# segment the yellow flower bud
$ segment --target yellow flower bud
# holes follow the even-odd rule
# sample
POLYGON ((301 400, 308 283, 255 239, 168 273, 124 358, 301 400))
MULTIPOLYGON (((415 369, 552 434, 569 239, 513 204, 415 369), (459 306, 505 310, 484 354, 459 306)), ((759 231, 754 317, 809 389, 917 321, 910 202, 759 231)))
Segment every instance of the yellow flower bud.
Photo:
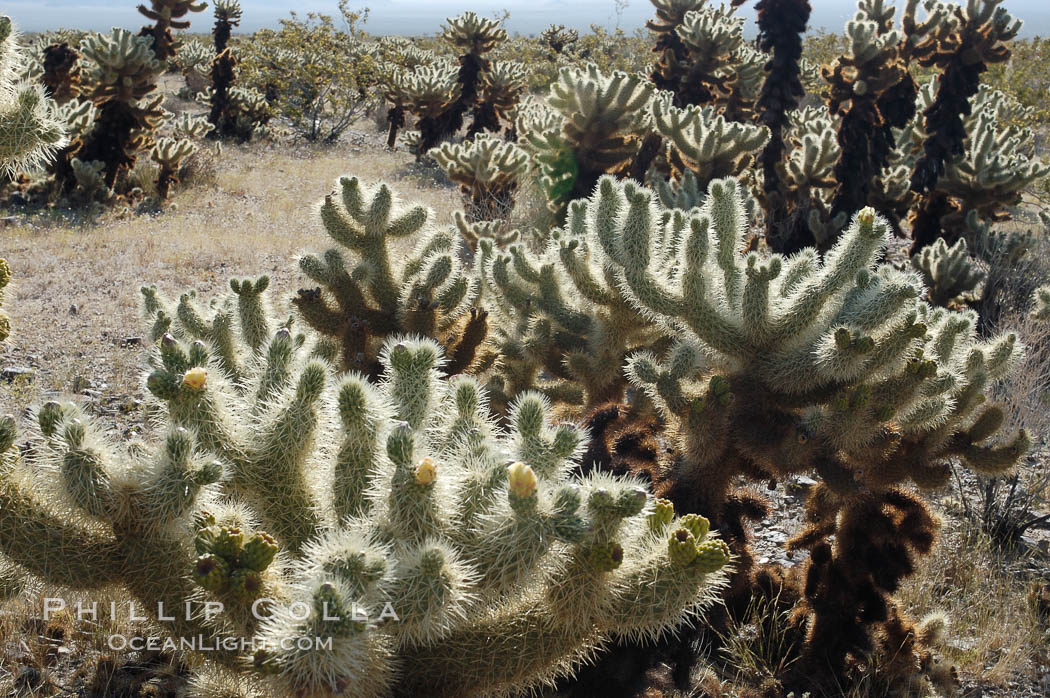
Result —
POLYGON ((510 492, 515 496, 521 498, 529 498, 535 495, 537 487, 537 479, 535 474, 531 467, 521 462, 516 462, 507 467, 510 492))
POLYGON ((858 222, 864 226, 870 226, 874 223, 875 217, 875 211, 871 206, 862 208, 858 214, 858 222))
POLYGON ((436 465, 433 459, 429 457, 425 457, 416 467, 414 473, 416 482, 421 485, 428 485, 434 482, 437 477, 437 472, 436 465))
POLYGON ((202 367, 195 367, 186 372, 183 378, 183 384, 193 390, 198 391, 204 388, 207 378, 207 371, 202 367))

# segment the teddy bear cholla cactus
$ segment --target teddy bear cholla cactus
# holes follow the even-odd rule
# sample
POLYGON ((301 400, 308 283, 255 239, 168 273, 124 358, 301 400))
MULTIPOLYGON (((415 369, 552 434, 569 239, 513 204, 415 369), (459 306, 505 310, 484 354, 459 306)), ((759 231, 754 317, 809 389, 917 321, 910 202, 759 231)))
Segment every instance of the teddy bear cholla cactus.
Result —
MULTIPOLYGON (((494 404, 505 405, 524 390, 540 390, 554 402, 572 408, 591 408, 611 400, 622 400, 627 383, 624 373, 608 369, 612 366, 623 366, 627 357, 641 350, 664 351, 670 343, 669 331, 651 323, 624 292, 596 235, 611 212, 592 201, 580 200, 570 203, 566 226, 553 231, 545 250, 535 255, 523 244, 511 245, 506 253, 498 253, 489 245, 482 244, 481 262, 487 289, 485 304, 499 319, 494 325, 493 340, 499 347, 499 359, 489 385, 494 404)), ((688 216, 682 211, 667 211, 661 215, 657 229, 673 251, 672 239, 680 239, 688 216)), ((673 254, 664 259, 673 265, 673 254)))
POLYGON ((499 131, 501 122, 513 123, 513 114, 527 86, 528 72, 523 64, 513 61, 492 61, 486 71, 482 73, 478 91, 478 102, 475 112, 475 117, 468 131, 468 137, 486 131, 499 131))
POLYGON ((645 137, 650 131, 649 104, 653 94, 653 87, 640 76, 617 72, 609 76, 603 75, 592 63, 582 69, 567 67, 561 69, 557 80, 551 87, 549 99, 550 112, 538 107, 520 114, 518 128, 522 146, 531 154, 540 175, 540 184, 553 211, 563 213, 570 200, 587 197, 602 174, 625 176, 629 173, 645 137))
POLYGON ((911 258, 913 268, 921 274, 924 284, 928 290, 929 301, 935 305, 947 306, 964 294, 972 292, 984 277, 984 273, 978 269, 970 257, 965 238, 961 238, 950 248, 942 238, 932 245, 924 248, 916 255, 911 258))
POLYGON ((249 637, 262 649, 245 658, 232 651, 205 656, 227 667, 208 669, 191 690, 208 696, 223 683, 259 694, 334 696, 353 686, 354 696, 419 695, 451 696, 500 695, 536 687, 576 668, 613 634, 654 638, 704 608, 720 583, 729 552, 700 516, 675 517, 668 504, 655 500, 633 480, 603 475, 570 479, 583 435, 570 425, 550 425, 546 401, 533 393, 516 400, 505 433, 489 418, 481 386, 471 377, 442 378, 440 348, 432 340, 390 339, 382 352, 385 380, 377 386, 356 373, 337 379, 328 363, 315 357, 310 339, 280 328, 254 351, 253 309, 247 309, 234 332, 238 365, 250 368, 234 381, 205 342, 184 343, 165 333, 152 357, 147 387, 160 402, 168 434, 152 463, 139 461, 143 448, 120 454, 101 439, 89 419, 73 407, 50 404, 39 410, 40 430, 31 463, 22 463, 10 417, 0 423, 0 550, 24 570, 50 583, 80 589, 120 583, 148 608, 182 609, 184 601, 224 600, 224 611, 210 621, 199 614, 165 626, 174 636, 249 637), (256 623, 247 611, 256 599, 267 599, 268 618, 256 623), (294 648, 305 638, 327 638, 329 642, 304 652, 294 648), (378 623, 377 616, 387 602, 400 620, 378 623))
POLYGON ((326 197, 320 216, 330 237, 339 245, 319 256, 307 255, 300 259, 300 269, 321 287, 300 290, 293 302, 308 325, 341 344, 341 367, 359 371, 375 378, 380 374, 379 350, 388 336, 410 332, 439 339, 449 359, 444 368, 451 374, 470 371, 487 333, 487 315, 476 305, 481 286, 469 269, 464 267, 458 254, 459 236, 453 228, 435 229, 428 223, 432 212, 421 206, 404 207, 396 204, 393 193, 385 183, 369 190, 356 178, 342 178, 339 182, 340 194, 326 197), (415 237, 415 249, 409 255, 398 251, 398 246, 406 246, 415 237))
MULTIPOLYGON (((925 489, 943 486, 950 476, 949 461, 956 458, 981 473, 994 474, 1008 470, 1028 448, 1028 436, 995 437, 1005 415, 998 407, 985 405, 985 392, 1014 365, 1022 349, 1012 333, 981 342, 975 336, 976 315, 931 308, 918 298, 923 288, 915 276, 874 264, 888 240, 888 224, 870 209, 860 211, 821 264, 811 248, 791 257, 740 254, 747 228, 739 184, 731 179, 712 182, 703 208, 691 215, 681 236, 666 236, 650 191, 604 178, 591 205, 604 213, 595 233, 618 283, 637 307, 680 338, 665 359, 639 352, 627 361, 631 382, 647 392, 668 424, 675 448, 654 473, 660 492, 730 528, 742 530, 740 499, 733 489, 736 478, 775 480, 800 472, 821 478, 807 503, 811 524, 790 543, 813 551, 799 617, 807 629, 807 656, 842 668, 845 653, 869 650, 867 625, 887 619, 888 595, 932 544, 937 524, 919 497, 901 487, 909 481, 925 489), (853 606, 839 604, 834 578, 847 573, 853 606), (878 522, 879 535, 854 536, 878 522), (833 549, 827 539, 836 532, 843 535, 833 549), (858 623, 855 609, 865 609, 858 623)), ((748 571, 747 550, 742 545, 738 574, 748 571)))
POLYGON ((711 105, 732 120, 749 120, 763 75, 763 64, 768 60, 767 56, 744 44, 742 31, 745 20, 734 15, 736 5, 709 7, 697 2, 669 3, 654 2, 657 8, 657 21, 648 23, 658 39, 654 52, 661 54, 650 77, 658 88, 672 92, 673 105, 680 107, 711 105))
POLYGON ((180 19, 191 12, 202 12, 208 7, 207 3, 202 2, 198 3, 191 0, 150 0, 151 8, 141 5, 137 8, 141 14, 155 23, 153 27, 145 27, 141 35, 153 38, 153 49, 158 61, 166 61, 175 56, 177 50, 181 46, 181 42, 174 40, 171 29, 184 30, 190 28, 190 22, 180 19))
POLYGON ((58 118, 56 104, 46 97, 42 87, 17 81, 16 77, 26 57, 18 45, 18 38, 10 18, 0 15, 0 175, 12 175, 18 171, 32 168, 49 160, 66 141, 62 121, 58 118))
MULTIPOLYGON (((150 95, 156 88, 157 77, 165 71, 166 64, 156 58, 148 38, 134 35, 124 29, 114 29, 110 35, 88 36, 81 45, 81 52, 93 62, 89 77, 93 88, 88 96, 99 110, 92 130, 84 135, 80 147, 70 155, 84 162, 96 161, 102 163, 102 172, 106 188, 113 189, 119 174, 133 166, 139 152, 153 146, 153 135, 166 116, 161 107, 162 97, 150 95)), ((66 171, 66 187, 71 190, 76 184, 71 171, 66 171)))
POLYGON ((655 131, 665 138, 670 146, 673 175, 679 179, 683 171, 688 170, 695 174, 701 187, 705 188, 710 181, 723 177, 742 174, 752 163, 756 153, 762 149, 769 137, 769 131, 766 127, 728 121, 711 107, 692 107, 680 109, 672 105, 665 92, 652 101, 652 121, 655 131))
POLYGON ((165 137, 157 141, 150 153, 150 158, 160 166, 157 182, 157 198, 160 203, 168 200, 171 185, 178 182, 178 174, 184 160, 197 152, 198 146, 188 139, 169 138, 165 137))
POLYGON ((460 185, 468 217, 471 221, 506 219, 513 209, 515 193, 530 164, 528 154, 515 144, 484 134, 479 134, 473 140, 454 145, 446 143, 431 151, 430 155, 454 183, 460 185))
MULTIPOLYGON (((936 240, 926 238, 933 230, 950 243, 969 234, 966 217, 973 211, 984 222, 1000 222, 1009 219, 1009 207, 1020 204, 1022 191, 1033 182, 1050 174, 1050 164, 1032 156, 1030 146, 1035 136, 1031 129, 1003 123, 1024 110, 1012 97, 982 85, 968 104, 970 114, 961 118, 965 133, 960 150, 945 161, 943 171, 917 208, 912 218, 913 222, 924 225, 914 235, 914 251, 936 240), (932 219, 935 207, 937 219, 932 219)), ((921 153, 919 149, 931 137, 922 126, 923 117, 918 116, 900 136, 901 162, 915 167, 921 153)), ((925 84, 918 94, 918 110, 923 113, 933 106, 939 80, 925 84)))

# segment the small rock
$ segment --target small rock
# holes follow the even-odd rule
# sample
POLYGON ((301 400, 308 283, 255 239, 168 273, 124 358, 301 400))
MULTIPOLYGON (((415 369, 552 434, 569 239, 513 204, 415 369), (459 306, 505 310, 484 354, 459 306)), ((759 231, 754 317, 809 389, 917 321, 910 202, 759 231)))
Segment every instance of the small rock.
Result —
POLYGON ((76 304, 72 304, 69 309, 69 314, 76 316, 78 312, 78 308, 76 304))
POLYGON ((137 346, 141 344, 141 337, 135 336, 133 337, 126 337, 121 341, 121 346, 126 347, 133 346, 137 346))
POLYGON ((17 379, 30 380, 34 378, 36 371, 30 367, 18 366, 13 366, 0 369, 0 377, 8 382, 12 382, 17 379))
POLYGON ((85 389, 81 391, 81 394, 85 396, 93 399, 97 399, 101 397, 102 393, 100 391, 92 389, 85 389))
POLYGON ((815 479, 805 476, 800 476, 788 481, 786 488, 791 495, 797 497, 804 497, 814 487, 818 484, 815 479))

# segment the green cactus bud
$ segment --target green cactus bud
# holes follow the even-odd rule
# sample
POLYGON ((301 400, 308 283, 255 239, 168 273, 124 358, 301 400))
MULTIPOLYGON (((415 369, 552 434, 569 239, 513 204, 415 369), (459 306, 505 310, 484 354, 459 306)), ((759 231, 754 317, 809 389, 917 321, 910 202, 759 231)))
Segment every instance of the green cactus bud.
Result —
POLYGON ((38 412, 37 418, 42 433, 46 438, 51 438, 55 435, 60 424, 63 418, 63 407, 57 402, 53 401, 49 401, 42 406, 38 412))
POLYGON ((162 400, 173 400, 178 396, 180 388, 182 384, 182 379, 164 370, 159 369, 152 372, 147 379, 147 387, 150 392, 158 398, 162 400))
POLYGON ((278 550, 277 542, 269 535, 263 532, 256 532, 243 546, 238 562, 241 567, 263 573, 273 560, 278 550))
POLYGON ((696 540, 692 533, 686 528, 678 528, 672 533, 668 539, 668 555, 673 564, 680 567, 685 567, 693 563, 697 556, 696 540))
POLYGON ((226 560, 214 554, 204 554, 197 558, 193 573, 194 580, 205 589, 217 593, 223 592, 227 587, 230 581, 230 567, 226 560))
POLYGON ((215 537, 211 544, 211 552, 216 555, 231 563, 235 563, 239 559, 244 543, 244 533, 238 528, 220 527, 219 531, 215 537))
POLYGON ((710 530, 710 524, 709 520, 702 516, 697 514, 687 514, 679 520, 679 526, 690 531, 697 543, 704 540, 710 530))
POLYGON ((200 555, 214 553, 214 545, 220 534, 220 527, 215 524, 214 516, 209 514, 201 519, 201 523, 205 524, 196 534, 194 540, 194 545, 196 552, 200 555))
POLYGON ((229 575, 229 591, 236 597, 243 599, 253 599, 258 597, 262 591, 262 578, 256 570, 242 568, 233 570, 229 575))
POLYGON ((640 512, 644 507, 648 499, 648 494, 643 488, 631 488, 620 491, 617 500, 617 507, 625 518, 632 516, 640 512))
POLYGON ((618 568, 622 564, 624 552, 623 548, 617 541, 609 541, 611 542, 595 544, 590 547, 587 552, 587 563, 593 569, 600 572, 610 572, 618 568))
POLYGON ((693 564, 699 572, 706 574, 710 574, 720 569, 729 561, 730 553, 728 546, 723 540, 710 540, 700 544, 697 548, 697 554, 693 564))
POLYGON ((648 520, 650 530, 657 535, 662 534, 665 528, 670 525, 674 517, 674 506, 669 500, 661 498, 655 500, 653 511, 650 514, 648 520))

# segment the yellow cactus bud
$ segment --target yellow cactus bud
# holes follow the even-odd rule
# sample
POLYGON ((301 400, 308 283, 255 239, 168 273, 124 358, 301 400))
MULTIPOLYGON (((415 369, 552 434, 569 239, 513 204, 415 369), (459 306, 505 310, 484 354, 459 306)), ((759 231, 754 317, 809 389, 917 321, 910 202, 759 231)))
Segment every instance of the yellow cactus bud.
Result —
POLYGON ((515 496, 522 498, 529 498, 535 495, 537 487, 537 479, 535 474, 531 467, 521 462, 516 462, 507 467, 510 492, 515 496))
POLYGON ((437 470, 436 465, 433 459, 429 457, 425 457, 416 467, 414 473, 416 482, 421 485, 428 485, 436 481, 437 475, 437 470))
POLYGON ((206 383, 207 377, 207 371, 202 367, 194 367, 186 372, 183 378, 183 385, 193 390, 198 391, 203 389, 206 383))
POLYGON ((864 207, 857 215, 857 219, 860 224, 865 227, 870 226, 874 223, 875 217, 875 210, 871 207, 864 207))

